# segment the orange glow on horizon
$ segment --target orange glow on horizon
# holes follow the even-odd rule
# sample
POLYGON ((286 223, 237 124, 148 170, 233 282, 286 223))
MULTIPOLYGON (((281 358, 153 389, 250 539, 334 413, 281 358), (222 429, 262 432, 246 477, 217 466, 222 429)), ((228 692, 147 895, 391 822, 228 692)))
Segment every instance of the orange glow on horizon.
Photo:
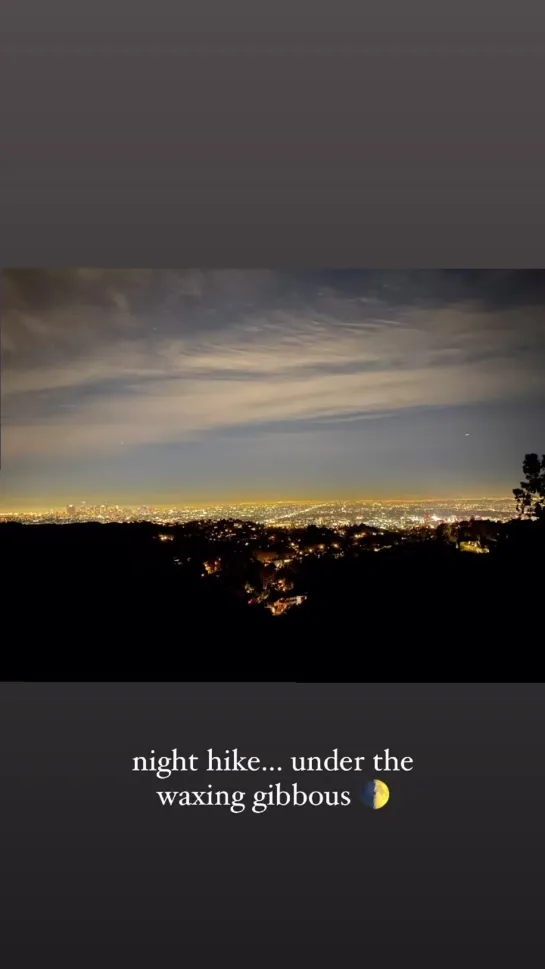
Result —
MULTIPOLYGON (((226 498, 213 501, 209 499, 203 502, 193 499, 185 501, 179 498, 168 501, 163 500, 159 502, 144 498, 120 499, 110 502, 106 507, 111 508, 116 507, 134 509, 143 506, 160 512, 172 509, 199 510, 245 506, 260 507, 290 505, 305 505, 314 506, 343 503, 380 504, 386 503, 390 505, 433 502, 477 501, 514 500, 512 494, 485 493, 484 491, 476 494, 411 495, 406 497, 375 496, 353 497, 281 498, 268 499, 264 498, 226 498)), ((28 505, 0 504, 0 514, 6 515, 27 514, 41 515, 64 510, 70 504, 80 509, 83 502, 75 500, 57 501, 38 506, 28 505)), ((84 503, 91 508, 105 503, 89 498, 84 503)))

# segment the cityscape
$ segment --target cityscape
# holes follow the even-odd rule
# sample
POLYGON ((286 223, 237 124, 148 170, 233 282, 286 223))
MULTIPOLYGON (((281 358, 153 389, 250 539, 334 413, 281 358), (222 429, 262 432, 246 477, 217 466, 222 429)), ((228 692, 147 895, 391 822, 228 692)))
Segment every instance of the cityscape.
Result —
POLYGON ((208 679, 212 676, 294 679, 304 664, 330 677, 337 662, 341 677, 413 677, 419 657, 451 664, 466 655, 472 678, 475 656, 494 656, 485 677, 495 679, 504 636, 525 630, 531 644, 541 630, 539 587, 545 544, 545 271, 456 271, 37 268, 3 271, 0 552, 7 619, 37 651, 48 676, 111 679, 117 663, 121 678, 208 679))
MULTIPOLYGON (((222 619, 226 609, 250 606, 252 617, 284 617, 302 605, 307 621, 325 594, 332 601, 360 581, 367 585, 410 564, 424 574, 430 563, 446 575, 458 556, 491 554, 500 562, 502 549, 509 548, 510 528, 522 524, 515 499, 450 500, 387 503, 381 502, 278 503, 273 505, 232 505, 209 508, 160 509, 147 506, 132 508, 82 503, 44 514, 5 516, 0 523, 5 543, 12 543, 12 562, 19 558, 22 570, 27 560, 53 563, 56 576, 64 575, 64 588, 72 580, 85 589, 99 579, 103 589, 112 581, 118 590, 121 583, 152 582, 163 598, 168 588, 177 598, 190 588, 193 601, 203 597, 222 619), (386 574, 374 554, 378 553, 387 570, 386 574)), ((240 613, 236 622, 243 629, 245 621, 240 613)))
POLYGON ((402 529, 434 528, 441 523, 453 523, 475 519, 486 519, 496 521, 508 521, 516 515, 515 499, 511 497, 468 499, 434 499, 390 502, 382 501, 278 502, 269 504, 249 503, 211 506, 202 508, 192 507, 158 508, 146 505, 135 507, 104 504, 69 504, 63 508, 39 512, 23 512, 0 515, 0 522, 19 521, 28 524, 67 524, 79 522, 116 522, 120 523, 149 522, 165 526, 197 521, 225 521, 236 520, 287 528, 299 528, 313 525, 340 528, 361 522, 377 528, 402 529))

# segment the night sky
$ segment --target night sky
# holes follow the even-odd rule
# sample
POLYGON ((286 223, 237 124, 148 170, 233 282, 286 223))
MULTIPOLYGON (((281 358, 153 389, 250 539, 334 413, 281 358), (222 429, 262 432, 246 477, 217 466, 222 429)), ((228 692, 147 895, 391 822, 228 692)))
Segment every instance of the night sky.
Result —
POLYGON ((519 482, 524 453, 545 450, 545 272, 461 272, 128 270, 12 270, 3 273, 2 462, 0 500, 2 509, 45 508, 84 500, 115 503, 190 504, 252 500, 389 497, 508 495, 519 482))

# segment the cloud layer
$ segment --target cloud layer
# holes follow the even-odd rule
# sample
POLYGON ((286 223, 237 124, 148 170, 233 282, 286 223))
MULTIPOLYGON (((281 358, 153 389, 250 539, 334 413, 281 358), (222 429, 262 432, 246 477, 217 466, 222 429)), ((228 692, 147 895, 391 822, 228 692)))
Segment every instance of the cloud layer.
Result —
POLYGON ((527 398, 543 392, 544 316, 539 276, 529 275, 527 288, 507 287, 506 274, 490 274, 479 291, 472 277, 453 274, 299 274, 260 272, 74 270, 6 273, 4 282, 3 353, 3 467, 19 461, 89 460, 152 444, 186 441, 237 429, 267 432, 269 426, 297 422, 341 421, 417 408, 453 407, 527 398), (498 298, 506 287, 512 298, 498 298))

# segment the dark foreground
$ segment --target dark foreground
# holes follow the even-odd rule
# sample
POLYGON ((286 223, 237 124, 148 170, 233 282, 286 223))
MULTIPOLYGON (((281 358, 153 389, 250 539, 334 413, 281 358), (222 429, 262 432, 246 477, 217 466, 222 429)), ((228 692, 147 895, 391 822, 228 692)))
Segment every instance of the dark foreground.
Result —
POLYGON ((157 680, 530 680, 539 678, 543 630, 542 584, 545 529, 543 523, 514 522, 501 526, 470 523, 461 530, 414 536, 367 533, 363 539, 312 529, 299 533, 287 552, 287 538, 247 531, 241 524, 234 538, 216 538, 201 524, 168 531, 169 538, 160 538, 161 529, 150 525, 0 526, 0 555, 3 562, 3 622, 2 679, 157 680), (298 597, 300 602, 275 615, 285 601, 298 597))

